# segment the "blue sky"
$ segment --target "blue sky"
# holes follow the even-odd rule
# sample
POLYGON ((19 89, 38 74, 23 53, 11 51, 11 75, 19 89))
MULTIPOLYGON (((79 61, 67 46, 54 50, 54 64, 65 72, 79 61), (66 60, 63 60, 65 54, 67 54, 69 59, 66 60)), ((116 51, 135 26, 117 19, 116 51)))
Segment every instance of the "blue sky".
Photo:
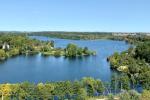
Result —
POLYGON ((150 0, 0 0, 0 31, 94 31, 119 32, 150 32, 150 0))

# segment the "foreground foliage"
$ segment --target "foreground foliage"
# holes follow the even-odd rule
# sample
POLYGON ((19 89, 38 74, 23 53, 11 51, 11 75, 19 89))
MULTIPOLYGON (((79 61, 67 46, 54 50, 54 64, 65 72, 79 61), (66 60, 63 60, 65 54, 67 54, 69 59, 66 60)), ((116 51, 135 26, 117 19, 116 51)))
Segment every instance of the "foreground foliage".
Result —
POLYGON ((34 84, 26 82, 18 84, 0 84, 0 89, 1 93, 0 96, 5 100, 11 100, 9 99, 18 100, 51 100, 56 99, 56 100, 60 99, 62 100, 67 99, 71 99, 71 98, 75 100, 84 100, 88 97, 86 96, 95 96, 95 93, 101 93, 104 91, 104 87, 101 81, 99 80, 95 80, 91 78, 84 78, 80 81, 73 81, 75 82, 67 81, 58 82, 52 83, 54 82, 46 83, 42 83, 34 84))
POLYGON ((123 90, 120 92, 116 94, 112 93, 105 94, 106 92, 106 88, 108 88, 100 80, 96 80, 92 78, 83 78, 82 80, 78 81, 71 82, 71 81, 54 82, 42 83, 35 84, 27 82, 15 84, 0 84, 0 98, 3 100, 92 100, 101 99, 99 98, 106 100, 149 100, 150 98, 150 91, 146 90, 145 90, 141 93, 139 93, 134 90, 123 90))

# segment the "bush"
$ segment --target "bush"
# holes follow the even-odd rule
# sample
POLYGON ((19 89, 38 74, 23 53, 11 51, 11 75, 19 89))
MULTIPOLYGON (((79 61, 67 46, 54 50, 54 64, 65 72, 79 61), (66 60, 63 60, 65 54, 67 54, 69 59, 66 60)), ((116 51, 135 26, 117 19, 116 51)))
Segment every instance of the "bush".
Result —
MULTIPOLYGON (((125 91, 119 94, 119 96, 120 100, 140 100, 140 94, 138 93, 134 90, 129 90, 131 91, 125 91)), ((144 100, 146 99, 141 99, 144 100)))
POLYGON ((54 56, 58 57, 61 56, 61 51, 59 50, 57 50, 54 52, 54 56))
POLYGON ((141 97, 142 99, 140 100, 150 100, 150 91, 146 90, 144 90, 141 97))
POLYGON ((7 56, 4 50, 0 49, 0 60, 2 60, 6 59, 7 56))
POLYGON ((15 49, 11 49, 8 53, 9 53, 9 56, 14 56, 19 54, 19 49, 13 48, 15 49))

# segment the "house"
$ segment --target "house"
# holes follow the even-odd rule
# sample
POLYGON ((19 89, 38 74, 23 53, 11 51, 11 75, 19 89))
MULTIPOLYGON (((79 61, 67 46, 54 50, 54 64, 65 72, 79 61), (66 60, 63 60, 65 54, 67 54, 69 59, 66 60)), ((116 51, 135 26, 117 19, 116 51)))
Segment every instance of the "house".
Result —
POLYGON ((6 49, 9 50, 10 49, 10 45, 6 43, 5 42, 2 46, 2 49, 6 49))

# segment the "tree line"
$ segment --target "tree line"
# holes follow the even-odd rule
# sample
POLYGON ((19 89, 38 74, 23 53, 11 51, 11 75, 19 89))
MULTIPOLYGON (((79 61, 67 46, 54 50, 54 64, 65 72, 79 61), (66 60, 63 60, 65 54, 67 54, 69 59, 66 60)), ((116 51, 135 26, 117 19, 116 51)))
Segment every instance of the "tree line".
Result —
POLYGON ((118 87, 118 85, 116 84, 114 79, 113 78, 110 85, 108 85, 108 84, 96 79, 90 78, 84 78, 79 81, 69 81, 53 82, 41 83, 35 84, 27 82, 20 83, 14 84, 0 84, 0 98, 3 100, 87 100, 91 98, 106 98, 109 100, 115 100, 115 98, 118 98, 118 100, 149 100, 149 97, 150 91, 146 90, 143 91, 142 94, 139 93, 134 90, 129 90, 129 88, 127 86, 127 76, 121 76, 119 80, 122 87, 118 87), (107 91, 112 91, 116 89, 113 87, 116 87, 121 88, 121 92, 117 93, 113 92, 109 92, 107 91), (114 85, 115 82, 115 86, 114 85))
POLYGON ((112 33, 110 32, 30 32, 32 33, 28 33, 28 35, 39 36, 43 36, 55 38, 69 39, 78 40, 82 40, 80 39, 87 40, 102 39, 108 39, 112 38, 112 33))

